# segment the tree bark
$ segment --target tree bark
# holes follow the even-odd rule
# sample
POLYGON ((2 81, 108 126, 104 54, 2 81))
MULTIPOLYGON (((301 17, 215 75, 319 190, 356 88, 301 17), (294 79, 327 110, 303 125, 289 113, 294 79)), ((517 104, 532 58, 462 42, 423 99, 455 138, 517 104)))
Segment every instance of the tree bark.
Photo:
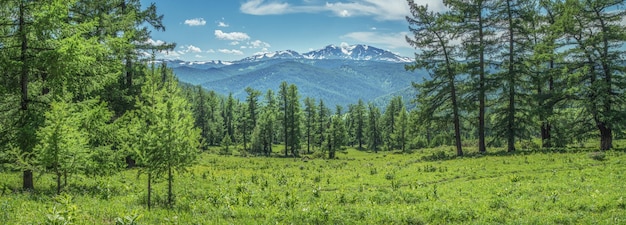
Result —
POLYGON ((597 125, 600 132, 600 137, 601 141, 600 150, 609 150, 613 147, 612 142, 612 129, 603 123, 598 123, 598 125, 597 125))
POLYGON ((173 180, 172 169, 171 167, 172 166, 168 167, 168 206, 171 208, 173 205, 173 191, 172 193, 173 185, 173 180))
MULTIPOLYGON (((20 143, 22 152, 31 152, 30 148, 29 137, 32 134, 23 129, 28 129, 30 125, 28 119, 29 110, 28 85, 29 82, 28 75, 29 70, 27 61, 28 41, 25 26, 26 26, 25 17, 25 6, 23 2, 21 2, 19 8, 19 16, 18 20, 19 26, 19 34, 21 41, 21 50, 20 59, 22 63, 20 77, 21 96, 20 109, 22 113, 22 131, 20 132, 22 144, 20 143)), ((33 175, 32 170, 26 168, 23 172, 23 190, 34 190, 33 175)))
POLYGON ((507 152, 515 152, 515 145, 514 147, 515 140, 515 80, 514 71, 515 73, 514 62, 514 54, 513 56, 515 39, 514 40, 513 20, 511 0, 506 0, 507 8, 508 20, 509 44, 508 49, 509 53, 508 84, 508 96, 509 100, 508 102, 507 123, 506 127, 507 131, 507 152))
POLYGON ((152 209, 151 208, 151 193, 152 189, 151 184, 151 174, 149 171, 148 176, 148 185, 147 189, 148 187, 147 200, 148 210, 152 209))
POLYGON ((484 57, 485 51, 485 45, 483 29, 484 25, 483 26, 482 5, 482 1, 481 1, 478 13, 479 39, 480 50, 479 55, 479 103, 479 125, 478 130, 479 134, 478 147, 480 153, 486 153, 485 134, 485 110, 486 106, 485 101, 486 92, 485 87, 485 61, 484 57))

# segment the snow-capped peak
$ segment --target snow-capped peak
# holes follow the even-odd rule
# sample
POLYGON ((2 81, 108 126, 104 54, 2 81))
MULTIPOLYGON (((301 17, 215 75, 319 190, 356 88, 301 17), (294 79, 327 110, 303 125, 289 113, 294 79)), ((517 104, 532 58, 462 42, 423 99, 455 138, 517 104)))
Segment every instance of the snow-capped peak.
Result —
POLYGON ((348 45, 344 43, 339 47, 333 45, 329 45, 322 49, 302 54, 304 58, 311 59, 339 59, 362 60, 384 61, 391 62, 411 62, 411 59, 397 55, 391 52, 370 46, 366 45, 348 45))
POLYGON ((301 54, 295 51, 291 50, 283 50, 285 51, 267 52, 258 53, 250 57, 248 57, 238 61, 238 62, 242 62, 259 61, 273 59, 297 59, 302 58, 301 54))

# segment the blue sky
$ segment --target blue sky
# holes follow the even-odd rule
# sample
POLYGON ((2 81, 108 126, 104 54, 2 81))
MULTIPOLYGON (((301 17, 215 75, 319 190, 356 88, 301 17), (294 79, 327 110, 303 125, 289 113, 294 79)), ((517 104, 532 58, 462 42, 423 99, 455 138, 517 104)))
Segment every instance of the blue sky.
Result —
MULTIPOLYGON (((406 0, 175 0, 140 0, 145 8, 154 1, 159 13, 164 15, 165 32, 153 32, 151 41, 156 44, 163 41, 177 43, 177 49, 167 55, 163 54, 158 57, 191 61, 218 60, 232 61, 263 52, 270 52, 284 50, 294 50, 302 53, 322 48, 330 44, 338 45, 347 44, 367 44, 394 52, 404 56, 412 56, 414 50, 403 40, 408 31, 408 25, 404 17, 410 13, 406 0)), ((441 1, 415 0, 422 4, 428 3, 430 8, 439 9, 443 7, 441 1)))

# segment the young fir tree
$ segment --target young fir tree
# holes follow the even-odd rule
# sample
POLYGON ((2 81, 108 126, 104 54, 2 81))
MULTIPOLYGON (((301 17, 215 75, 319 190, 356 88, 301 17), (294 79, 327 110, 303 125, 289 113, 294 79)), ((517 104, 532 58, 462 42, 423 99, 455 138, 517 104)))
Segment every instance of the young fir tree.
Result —
POLYGON ((178 83, 170 70, 162 66, 154 73, 147 73, 146 81, 143 86, 141 97, 138 102, 137 113, 141 126, 137 135, 143 145, 138 146, 140 165, 145 169, 148 175, 148 203, 150 208, 151 183, 154 177, 156 178, 166 175, 167 183, 167 201, 169 206, 173 206, 174 200, 173 186, 174 178, 174 170, 183 171, 193 163, 199 151, 200 130, 194 127, 193 114, 187 102, 182 96, 178 83))
POLYGON ((79 131, 80 123, 79 116, 76 111, 76 107, 62 99, 61 101, 52 102, 50 111, 46 112, 44 125, 37 131, 37 138, 41 141, 35 146, 34 151, 37 158, 37 163, 44 170, 49 170, 56 176, 57 194, 60 194, 62 187, 61 177, 65 177, 65 185, 67 185, 67 175, 83 170, 88 158, 88 151, 87 147, 88 141, 83 132, 79 131))

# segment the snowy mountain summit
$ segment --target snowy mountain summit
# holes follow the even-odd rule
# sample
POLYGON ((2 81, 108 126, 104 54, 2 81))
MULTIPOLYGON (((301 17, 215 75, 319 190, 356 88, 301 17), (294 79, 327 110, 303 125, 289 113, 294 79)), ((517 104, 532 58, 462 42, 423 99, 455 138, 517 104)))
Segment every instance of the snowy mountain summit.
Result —
POLYGON ((275 59, 306 59, 317 60, 334 59, 349 60, 372 61, 403 63, 412 62, 411 58, 400 56, 389 51, 366 45, 343 45, 339 46, 329 45, 324 48, 308 52, 303 54, 290 50, 259 54, 239 60, 238 62, 251 62, 275 59))
POLYGON ((303 54, 304 58, 311 59, 337 59, 360 60, 376 61, 397 62, 410 62, 413 61, 409 58, 400 56, 389 51, 384 50, 370 46, 366 45, 343 45, 341 46, 329 45, 322 49, 314 51, 303 54))

